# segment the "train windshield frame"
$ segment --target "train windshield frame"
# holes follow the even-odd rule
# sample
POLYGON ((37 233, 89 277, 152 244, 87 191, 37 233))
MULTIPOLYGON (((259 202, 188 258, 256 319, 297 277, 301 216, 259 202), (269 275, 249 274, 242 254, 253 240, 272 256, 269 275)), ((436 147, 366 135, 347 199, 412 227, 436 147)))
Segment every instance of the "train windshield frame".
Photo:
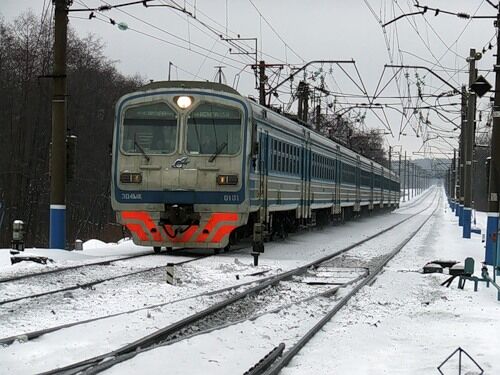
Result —
POLYGON ((177 141, 179 125, 178 122, 179 115, 166 101, 158 101, 157 102, 143 103, 127 107, 123 112, 122 128, 123 132, 121 143, 122 152, 129 154, 140 154, 145 153, 149 155, 164 155, 173 154, 177 148, 177 141))
POLYGON ((211 155, 234 156, 240 153, 242 146, 243 113, 241 108, 232 105, 203 101, 190 111, 185 121, 186 131, 186 151, 192 155, 211 155))

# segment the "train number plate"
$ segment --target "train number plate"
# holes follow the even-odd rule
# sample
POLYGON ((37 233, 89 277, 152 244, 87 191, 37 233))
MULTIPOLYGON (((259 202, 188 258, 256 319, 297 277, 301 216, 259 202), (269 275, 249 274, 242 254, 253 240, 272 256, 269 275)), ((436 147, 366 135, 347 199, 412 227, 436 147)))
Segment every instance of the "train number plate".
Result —
POLYGON ((224 201, 227 202, 237 202, 239 200, 239 196, 236 194, 225 194, 224 197, 224 201))
POLYGON ((141 200, 142 198, 142 194, 138 193, 121 193, 121 196, 122 200, 141 200))

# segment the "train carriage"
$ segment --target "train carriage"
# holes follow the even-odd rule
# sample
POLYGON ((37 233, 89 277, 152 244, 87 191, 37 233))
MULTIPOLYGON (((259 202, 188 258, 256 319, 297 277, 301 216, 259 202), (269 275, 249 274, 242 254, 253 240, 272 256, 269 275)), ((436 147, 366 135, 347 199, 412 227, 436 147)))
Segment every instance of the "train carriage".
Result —
POLYGON ((242 96, 232 88, 221 84, 205 82, 172 81, 152 83, 133 93, 125 95, 117 102, 114 130, 112 169, 112 205, 117 214, 117 220, 129 229, 136 244, 153 246, 157 251, 161 247, 224 248, 241 236, 253 235, 255 249, 261 250, 264 238, 276 234, 283 235, 300 227, 329 221, 333 217, 350 216, 364 209, 371 210, 382 207, 396 207, 399 201, 399 178, 391 171, 287 118, 242 96))

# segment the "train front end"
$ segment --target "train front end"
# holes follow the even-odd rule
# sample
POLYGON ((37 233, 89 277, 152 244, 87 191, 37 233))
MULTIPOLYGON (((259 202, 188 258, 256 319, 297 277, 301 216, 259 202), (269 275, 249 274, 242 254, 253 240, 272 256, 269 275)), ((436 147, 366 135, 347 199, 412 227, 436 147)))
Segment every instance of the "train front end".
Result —
POLYGON ((249 109, 243 98, 234 90, 226 86, 212 83, 178 82, 158 82, 146 86, 140 91, 126 95, 117 102, 114 129, 112 171, 112 207, 116 212, 118 222, 127 227, 133 237, 134 243, 153 247, 224 248, 229 244, 231 233, 241 226, 247 223, 249 206, 246 191, 249 164, 247 155, 250 143, 249 109))

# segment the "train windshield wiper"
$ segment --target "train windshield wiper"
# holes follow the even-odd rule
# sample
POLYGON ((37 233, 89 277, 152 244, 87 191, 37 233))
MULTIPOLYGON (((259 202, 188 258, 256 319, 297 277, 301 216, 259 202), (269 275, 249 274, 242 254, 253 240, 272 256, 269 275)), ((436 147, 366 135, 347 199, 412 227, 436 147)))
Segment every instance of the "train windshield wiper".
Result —
POLYGON ((144 150, 141 145, 137 142, 135 135, 134 136, 134 146, 138 146, 137 147, 142 154, 148 162, 150 161, 150 157, 148 155, 144 150))
POLYGON ((223 142, 216 150, 214 154, 212 155, 211 156, 208 161, 211 162, 213 162, 218 155, 227 147, 227 142, 223 142))

